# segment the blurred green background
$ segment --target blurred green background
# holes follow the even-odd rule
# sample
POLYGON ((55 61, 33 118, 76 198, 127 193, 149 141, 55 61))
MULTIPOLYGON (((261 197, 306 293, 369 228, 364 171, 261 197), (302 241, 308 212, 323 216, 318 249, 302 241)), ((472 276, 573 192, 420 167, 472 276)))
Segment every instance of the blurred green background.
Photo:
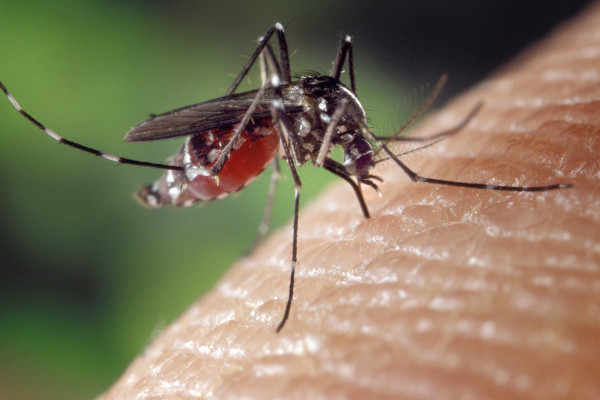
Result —
MULTIPOLYGON (((442 71, 450 74, 446 97, 476 82, 585 3, 516 1, 399 2, 293 2, 99 1, 1 1, 0 6, 0 78, 26 110, 64 137, 102 150, 142 160, 162 162, 180 146, 181 140, 129 145, 120 140, 130 127, 152 114, 221 96, 254 48, 254 41, 278 20, 286 25, 294 72, 328 71, 340 38, 347 32, 355 36, 355 60, 359 93, 377 131, 390 134, 424 96, 423 85, 435 83, 442 71), (416 97, 405 93, 416 88, 416 97)), ((224 272, 251 245, 262 214, 269 178, 267 173, 241 193, 200 208, 147 210, 133 201, 132 192, 161 175, 157 170, 119 166, 57 144, 16 113, 6 99, 0 99, 0 220, 0 389, 3 399, 60 399, 93 398, 108 388, 155 335, 217 281, 224 272)), ((273 226, 278 227, 291 217, 293 193, 289 177, 279 187, 273 226)), ((333 177, 308 165, 302 169, 304 203, 333 177)), ((243 89, 256 88, 259 78, 255 71, 243 89)))

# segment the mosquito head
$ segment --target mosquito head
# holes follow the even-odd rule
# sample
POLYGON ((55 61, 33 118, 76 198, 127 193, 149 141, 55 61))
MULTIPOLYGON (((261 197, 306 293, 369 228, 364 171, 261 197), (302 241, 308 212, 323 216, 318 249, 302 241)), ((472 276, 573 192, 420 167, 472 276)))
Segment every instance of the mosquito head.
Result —
POLYGON ((345 154, 344 159, 344 166, 347 172, 352 175, 355 176, 361 180, 369 176, 369 172, 374 165, 373 156, 373 149, 371 143, 362 136, 360 135, 355 135, 351 141, 344 147, 345 154))

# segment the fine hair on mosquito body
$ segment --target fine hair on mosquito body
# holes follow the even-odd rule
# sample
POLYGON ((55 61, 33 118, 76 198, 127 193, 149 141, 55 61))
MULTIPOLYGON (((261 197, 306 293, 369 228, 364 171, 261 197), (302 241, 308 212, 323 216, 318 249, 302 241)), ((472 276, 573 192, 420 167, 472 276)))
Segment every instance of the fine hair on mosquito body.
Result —
POLYGON ((176 109, 160 115, 154 115, 132 128, 124 138, 129 142, 152 141, 184 136, 185 142, 168 164, 134 160, 103 152, 64 138, 45 126, 21 107, 1 81, 0 87, 17 111, 49 136, 60 143, 117 163, 162 169, 164 173, 157 181, 141 189, 136 197, 150 208, 166 205, 189 206, 197 202, 220 199, 245 187, 270 164, 273 172, 266 209, 259 229, 258 238, 264 236, 268 227, 279 170, 278 158, 289 166, 294 186, 293 229, 288 293, 283 314, 276 328, 277 333, 283 328, 290 314, 294 292, 294 280, 298 251, 298 216, 302 183, 296 169, 309 161, 315 166, 321 167, 346 181, 352 188, 364 217, 369 219, 370 215, 361 187, 365 185, 379 192, 377 183, 383 180, 370 172, 379 161, 390 160, 414 182, 498 191, 535 192, 566 188, 570 184, 560 183, 543 186, 507 186, 446 180, 421 176, 406 165, 390 148, 389 143, 400 141, 419 142, 417 150, 434 144, 443 138, 459 131, 475 116, 482 104, 474 105, 473 110, 452 128, 426 137, 414 138, 401 136, 404 130, 420 117, 438 95, 445 81, 443 75, 429 97, 411 118, 391 137, 382 137, 372 132, 367 123, 367 115, 357 95, 353 57, 352 37, 346 36, 341 40, 329 75, 313 73, 292 80, 287 43, 283 26, 277 23, 260 38, 258 46, 223 97, 176 109), (235 91, 257 61, 260 65, 262 83, 259 89, 240 93, 235 91), (344 153, 343 161, 337 161, 330 157, 332 150, 339 145, 344 153), (348 72, 348 86, 340 81, 344 66, 348 72), (277 39, 276 52, 269 43, 277 39))

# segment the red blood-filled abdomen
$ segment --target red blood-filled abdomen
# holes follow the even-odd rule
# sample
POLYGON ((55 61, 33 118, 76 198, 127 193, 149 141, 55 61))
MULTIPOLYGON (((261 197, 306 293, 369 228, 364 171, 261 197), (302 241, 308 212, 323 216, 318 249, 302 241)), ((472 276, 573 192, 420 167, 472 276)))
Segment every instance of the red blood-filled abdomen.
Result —
MULTIPOLYGON (((279 138, 274 128, 270 127, 255 127, 252 133, 244 132, 225 163, 217 178, 208 176, 197 176, 188 186, 188 191, 193 193, 202 200, 210 200, 223 197, 228 194, 242 189, 264 170, 278 152, 279 138)), ((198 147, 203 138, 192 137, 188 146, 190 153, 195 161, 209 168, 215 163, 216 159, 220 153, 220 149, 213 148, 212 153, 205 151, 207 147, 198 147), (207 161, 205 155, 209 156, 207 161)), ((224 142, 220 136, 222 147, 226 144, 228 140, 224 142)))
MULTIPOLYGON (((168 204, 180 206, 187 206, 199 201, 207 201, 222 198, 231 193, 242 189, 261 173, 277 154, 279 143, 279 137, 269 118, 250 123, 244 130, 225 163, 218 177, 207 176, 200 173, 193 178, 193 174, 175 171, 166 171, 160 179, 153 184, 140 190, 138 197, 142 202, 152 207, 168 204)), ((231 139, 235 127, 216 129, 191 136, 177 154, 172 158, 172 164, 184 166, 190 170, 190 165, 208 172, 209 168, 215 163, 223 148, 231 139)))

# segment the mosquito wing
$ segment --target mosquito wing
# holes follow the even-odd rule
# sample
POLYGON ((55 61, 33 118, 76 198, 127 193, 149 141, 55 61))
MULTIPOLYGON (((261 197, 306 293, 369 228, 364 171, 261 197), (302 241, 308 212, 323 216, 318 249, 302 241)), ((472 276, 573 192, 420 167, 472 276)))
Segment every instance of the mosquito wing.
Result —
MULTIPOLYGON (((154 116, 149 119, 138 124, 127 133, 124 140, 130 142, 151 141, 191 135, 205 132, 217 128, 229 127, 241 121, 255 97, 257 90, 236 94, 181 108, 162 114, 154 116)), ((257 120, 271 116, 271 105, 275 97, 273 90, 267 89, 252 117, 257 120)), ((290 95, 290 91, 285 89, 283 95, 287 113, 296 113, 302 110, 295 96, 290 95)))

